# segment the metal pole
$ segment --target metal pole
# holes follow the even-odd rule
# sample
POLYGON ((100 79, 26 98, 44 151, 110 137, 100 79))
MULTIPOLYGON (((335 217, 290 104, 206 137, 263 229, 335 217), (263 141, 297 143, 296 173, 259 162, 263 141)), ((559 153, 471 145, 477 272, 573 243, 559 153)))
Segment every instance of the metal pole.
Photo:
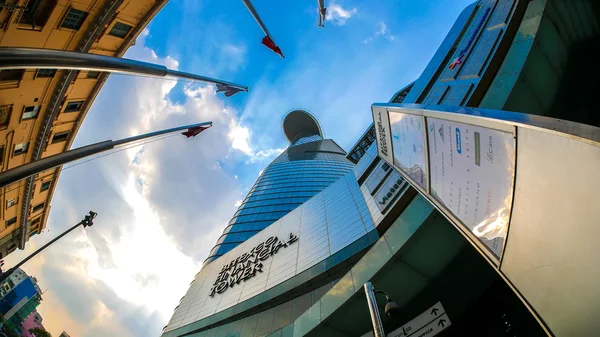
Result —
POLYGON ((219 84, 223 84, 232 87, 238 88, 244 91, 248 91, 248 87, 233 83, 212 78, 208 77, 180 71, 175 70, 167 69, 167 73, 166 76, 170 76, 185 79, 195 80, 200 81, 219 84))
POLYGON ((4 281, 7 278, 17 269, 32 258, 49 246, 72 231, 83 223, 81 220, 80 222, 47 243, 28 256, 23 260, 0 275, 0 282, 4 281))
POLYGON ((158 136, 183 130, 188 129, 200 127, 208 127, 212 126, 213 121, 204 122, 188 125, 166 129, 152 132, 141 135, 134 136, 115 141, 113 141, 114 147, 117 147, 125 144, 144 139, 158 136))
POLYGON ((253 5, 249 0, 242 0, 245 5, 259 25, 265 34, 266 35, 272 40, 273 40, 266 26, 258 14, 253 5))
POLYGON ((88 70, 119 73, 134 74, 139 74, 157 77, 164 77, 169 76, 226 85, 248 91, 248 87, 243 85, 233 83, 203 76, 172 70, 162 65, 122 58, 93 54, 58 50, 34 48, 18 48, 0 47, 0 70, 7 69, 21 69, 26 68, 43 69, 65 69, 88 70))
POLYGON ((364 284, 364 288, 366 296, 374 332, 374 337, 385 337, 385 331, 384 331, 379 310, 376 299, 374 289, 370 281, 364 284))
POLYGON ((323 27, 326 19, 326 10, 324 2, 324 0, 318 0, 318 11, 319 19, 318 26, 323 27))
POLYGON ((109 140, 93 144, 54 155, 34 161, 0 173, 0 188, 11 184, 15 182, 37 174, 52 168, 99 153, 136 141, 183 130, 197 127, 212 126, 212 121, 194 124, 157 131, 136 136, 130 137, 115 141, 109 140))

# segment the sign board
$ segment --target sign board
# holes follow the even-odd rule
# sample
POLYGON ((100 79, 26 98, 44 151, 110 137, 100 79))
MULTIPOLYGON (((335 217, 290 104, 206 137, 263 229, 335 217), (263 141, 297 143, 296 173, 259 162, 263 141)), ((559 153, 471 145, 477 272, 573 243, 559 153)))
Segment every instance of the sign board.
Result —
POLYGON ((515 142, 513 133, 436 118, 427 118, 428 140, 431 187, 430 193, 449 210, 499 258, 501 254, 508 226, 513 193, 515 158, 515 142))
POLYGON ((422 116, 397 112, 390 112, 389 117, 392 140, 393 163, 404 172, 406 173, 417 183, 424 189, 427 190, 426 155, 425 137, 424 128, 424 120, 422 116))
POLYGON ((228 289, 240 284, 240 282, 245 281, 255 276, 258 272, 262 273, 262 262, 278 252, 280 248, 286 248, 299 239, 295 234, 290 233, 288 239, 281 240, 276 236, 271 236, 265 241, 252 248, 251 251, 243 254, 234 259, 229 263, 224 265, 219 273, 217 278, 214 282, 209 294, 210 297, 223 293, 228 289))
POLYGON ((441 303, 439 302, 421 314, 399 328, 393 331, 386 336, 390 337, 431 337, 436 335, 449 327, 451 323, 441 303))
POLYGON ((385 109, 380 109, 378 110, 374 109, 372 110, 377 140, 378 155, 383 159, 392 165, 393 159, 392 161, 391 142, 390 125, 387 112, 385 109))
MULTIPOLYGON (((437 111, 391 106, 374 105, 372 108, 374 117, 381 116, 381 121, 389 120, 390 126, 389 133, 385 129, 382 134, 391 134, 391 158, 387 159, 408 181, 424 195, 493 260, 498 264, 503 251, 509 224, 512 205, 515 179, 516 133, 514 126, 493 121, 450 113, 437 111)), ((381 139, 378 135, 378 147, 381 139)))
POLYGON ((395 170, 390 170, 393 172, 386 178, 384 183, 379 189, 374 196, 375 201, 378 208, 383 213, 392 205, 395 198, 400 194, 399 192, 405 189, 407 185, 403 177, 395 170))

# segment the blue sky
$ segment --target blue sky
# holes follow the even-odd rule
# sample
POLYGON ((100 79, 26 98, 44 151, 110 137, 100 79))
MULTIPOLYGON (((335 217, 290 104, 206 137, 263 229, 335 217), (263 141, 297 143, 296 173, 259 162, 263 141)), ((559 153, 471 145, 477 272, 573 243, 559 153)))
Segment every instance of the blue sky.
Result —
MULTIPOLYGON (((319 118, 327 135, 335 140, 348 150, 370 121, 368 112, 371 103, 386 101, 398 90, 418 77, 458 14, 470 1, 402 1, 370 2, 344 1, 328 2, 330 18, 324 29, 318 28, 315 4, 310 1, 288 1, 283 5, 274 5, 265 1, 255 1, 254 5, 269 28, 275 40, 286 55, 286 59, 281 59, 260 43, 263 34, 241 1, 229 2, 171 1, 148 26, 150 33, 145 43, 160 57, 170 56, 179 61, 181 70, 213 76, 250 86, 250 93, 236 95, 226 103, 235 108, 240 118, 251 131, 262 129, 265 133, 252 133, 251 144, 261 148, 280 148, 286 146, 278 128, 282 115, 293 108, 306 108, 319 118)), ((179 84, 168 96, 174 101, 182 103, 184 82, 179 84)))
POLYGON ((324 28, 317 27, 317 1, 287 1, 282 4, 259 0, 253 2, 286 57, 282 59, 261 44, 263 34, 241 1, 220 2, 216 1, 171 0, 150 24, 125 57, 164 64, 169 67, 248 85, 251 91, 228 98, 216 93, 212 85, 117 75, 112 75, 96 99, 77 136, 74 147, 108 139, 116 139, 149 131, 207 120, 214 121, 214 127, 194 139, 172 138, 134 148, 63 171, 53 199, 47 232, 30 239, 26 250, 9 256, 7 263, 12 264, 76 222, 91 209, 99 213, 93 228, 73 232, 27 264, 25 270, 39 279, 42 289, 47 289, 40 310, 46 326, 54 336, 65 330, 73 336, 158 336, 232 214, 263 168, 286 147, 280 124, 285 113, 295 108, 308 109, 318 118, 326 135, 348 150, 371 122, 370 105, 375 102, 387 102, 395 92, 417 78, 468 1, 383 1, 374 3, 347 0, 325 1, 330 14, 324 28))

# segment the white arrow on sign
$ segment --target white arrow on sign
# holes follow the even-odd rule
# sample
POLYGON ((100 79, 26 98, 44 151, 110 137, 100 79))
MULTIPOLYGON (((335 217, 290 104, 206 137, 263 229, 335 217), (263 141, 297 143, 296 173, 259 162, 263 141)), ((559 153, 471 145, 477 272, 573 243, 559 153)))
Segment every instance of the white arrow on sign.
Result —
POLYGON ((389 337, 432 337, 448 327, 451 323, 441 303, 439 302, 434 305, 412 320, 387 335, 389 337))

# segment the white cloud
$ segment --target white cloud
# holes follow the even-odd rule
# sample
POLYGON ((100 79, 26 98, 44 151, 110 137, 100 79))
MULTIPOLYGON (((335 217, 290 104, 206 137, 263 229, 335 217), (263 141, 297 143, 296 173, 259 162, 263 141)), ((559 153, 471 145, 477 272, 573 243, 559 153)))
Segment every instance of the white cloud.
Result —
POLYGON ((349 9, 345 9, 336 3, 332 3, 327 6, 326 21, 330 22, 336 25, 344 25, 346 22, 348 20, 358 12, 356 8, 349 9))
POLYGON ((278 149, 274 149, 260 150, 260 151, 256 153, 255 157, 259 158, 270 157, 278 155, 285 151, 285 148, 276 148, 278 149))
POLYGON ((246 45, 240 44, 241 45, 227 44, 228 43, 222 45, 223 59, 227 60, 227 70, 231 71, 235 71, 239 69, 244 68, 246 61, 247 48, 246 45))
POLYGON ((248 127, 241 126, 238 124, 234 123, 230 128, 228 136, 232 144, 232 149, 240 151, 250 157, 249 161, 253 163, 271 159, 280 154, 286 149, 284 148, 276 148, 260 149, 257 151, 251 147, 250 142, 251 134, 248 127))
POLYGON ((384 22, 379 22, 378 27, 374 34, 364 40, 363 39, 363 43, 369 43, 378 37, 381 37, 391 42, 396 40, 396 36, 391 33, 388 28, 387 24, 384 22))
POLYGON ((243 127, 235 123, 230 127, 230 131, 228 136, 232 143, 232 148, 240 151, 244 153, 249 156, 253 156, 253 152, 251 148, 249 143, 250 139, 250 133, 248 127, 243 127))
MULTIPOLYGON (((85 244, 85 248, 78 252, 72 252, 87 261, 87 268, 84 274, 96 282, 102 282, 112 289, 120 299, 130 303, 136 303, 144 308, 148 312, 159 311, 162 317, 168 318, 171 313, 173 304, 181 295, 181 288, 186 286, 200 267, 200 263, 196 262, 190 257, 183 254, 167 235, 160 223, 160 217, 152 208, 148 200, 138 192, 135 186, 135 174, 133 173, 128 177, 126 185, 122 187, 125 202, 133 211, 133 221, 121 228, 121 236, 115 240, 108 240, 108 246, 115 266, 107 268, 99 263, 98 252, 92 241, 86 237, 81 239, 85 244), (152 297, 152 301, 146 300, 152 297)), ((106 313, 107 309, 103 307, 101 312, 106 313)))
POLYGON ((381 36, 385 38, 390 41, 394 41, 395 40, 395 36, 390 33, 387 26, 384 22, 380 22, 379 25, 379 29, 376 33, 375 35, 377 36, 381 36))
MULTIPOLYGON (((112 75, 98 96, 77 137, 74 147, 106 139, 115 139, 165 128, 211 120, 214 126, 196 137, 188 139, 178 134, 174 137, 138 146, 65 171, 61 176, 54 198, 48 226, 54 234, 62 232, 91 209, 99 213, 93 227, 72 234, 62 239, 58 250, 49 249, 36 260, 45 258, 43 264, 31 263, 30 274, 39 277, 42 287, 50 287, 39 310, 51 317, 60 314, 71 318, 67 321, 59 318, 43 321, 55 336, 65 329, 81 336, 140 336, 159 335, 181 297, 235 210, 234 204, 240 197, 240 184, 234 175, 225 171, 251 158, 270 151, 250 147, 250 131, 237 117, 237 112, 226 104, 212 86, 192 84, 185 86, 183 103, 176 103, 168 99, 177 82, 143 77, 112 75), (245 154, 240 159, 236 152, 245 154)), ((154 51, 144 46, 147 30, 138 39, 138 43, 127 52, 127 57, 177 68, 179 62, 171 57, 159 58, 154 51)), ((51 238, 40 234, 29 241, 25 254, 51 238)))

